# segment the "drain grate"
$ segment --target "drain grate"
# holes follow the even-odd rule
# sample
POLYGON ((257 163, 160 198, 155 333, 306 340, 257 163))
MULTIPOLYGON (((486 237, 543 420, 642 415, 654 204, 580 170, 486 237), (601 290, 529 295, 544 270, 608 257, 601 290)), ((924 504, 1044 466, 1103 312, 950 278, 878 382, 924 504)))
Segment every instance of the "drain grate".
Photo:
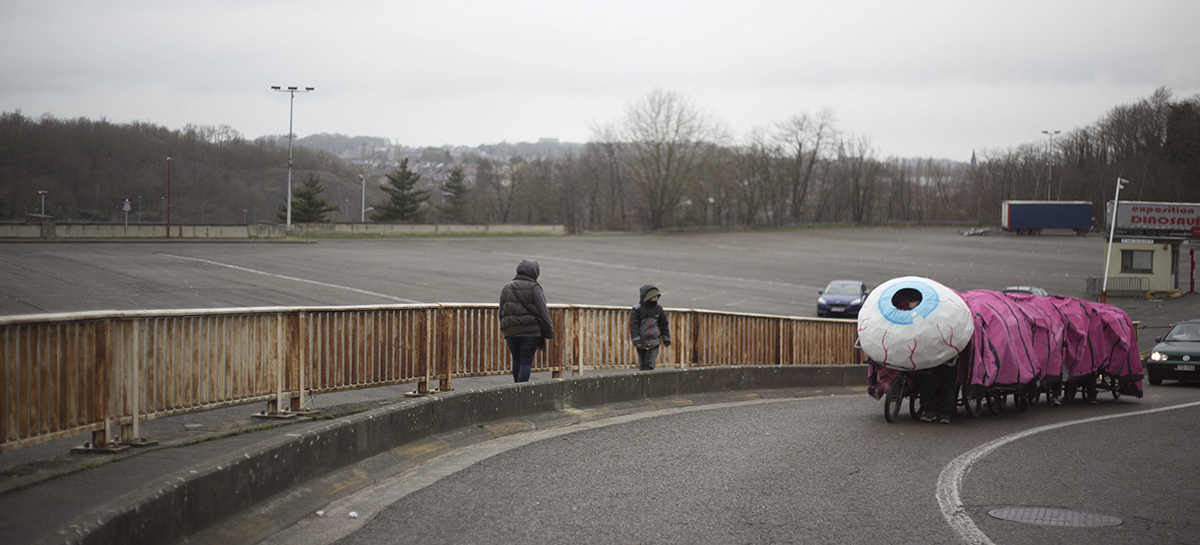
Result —
POLYGON ((1095 527, 1114 526, 1123 523, 1120 519, 1106 515, 1074 511, 1063 509, 1031 507, 1008 507, 989 511, 990 516, 1000 519, 1025 523, 1053 526, 1076 527, 1095 527))

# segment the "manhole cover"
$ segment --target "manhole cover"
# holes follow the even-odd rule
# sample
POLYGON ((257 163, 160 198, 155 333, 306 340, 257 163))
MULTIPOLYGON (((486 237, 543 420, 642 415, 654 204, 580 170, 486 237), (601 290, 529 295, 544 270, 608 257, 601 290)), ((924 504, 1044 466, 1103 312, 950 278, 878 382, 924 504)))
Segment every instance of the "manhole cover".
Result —
POLYGON ((1025 523, 1053 526, 1078 527, 1098 527, 1119 525, 1122 521, 1117 518, 1105 515, 1052 508, 1024 507, 1008 507, 989 511, 989 515, 1000 519, 1025 523))

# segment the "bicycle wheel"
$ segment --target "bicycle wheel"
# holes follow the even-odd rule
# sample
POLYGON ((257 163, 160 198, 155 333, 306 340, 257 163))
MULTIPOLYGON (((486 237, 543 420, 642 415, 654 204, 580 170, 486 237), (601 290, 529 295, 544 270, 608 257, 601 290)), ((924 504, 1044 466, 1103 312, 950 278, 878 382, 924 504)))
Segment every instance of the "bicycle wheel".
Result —
POLYGON ((884 399, 885 403, 884 408, 884 415, 887 422, 891 423, 895 421, 900 411, 902 402, 905 394, 905 382, 903 377, 897 377, 892 380, 887 389, 884 399))
MULTIPOLYGON (((922 412, 922 406, 919 395, 915 392, 909 391, 909 410, 910 416, 914 419, 919 419, 922 412)), ((906 390, 912 390, 912 387, 906 387, 906 390)))
POLYGON ((961 397, 962 403, 967 414, 971 418, 978 418, 981 416, 983 407, 983 400, 979 397, 969 397, 964 389, 961 397))

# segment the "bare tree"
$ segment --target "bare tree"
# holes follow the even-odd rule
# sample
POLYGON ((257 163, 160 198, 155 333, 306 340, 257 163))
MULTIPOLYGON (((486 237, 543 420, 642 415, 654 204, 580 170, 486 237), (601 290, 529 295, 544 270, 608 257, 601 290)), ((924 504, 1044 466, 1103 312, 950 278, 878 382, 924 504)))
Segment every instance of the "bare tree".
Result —
POLYGON ((667 225, 673 218, 673 213, 695 181, 705 162, 711 149, 708 144, 727 140, 724 130, 687 100, 675 92, 655 90, 640 102, 629 106, 620 130, 624 144, 628 148, 622 155, 622 163, 633 185, 638 198, 637 205, 645 225, 651 229, 658 229, 667 225))
POLYGON ((497 164, 488 159, 484 159, 479 162, 477 173, 477 184, 488 189, 495 198, 492 208, 493 213, 491 215, 502 223, 507 223, 509 219, 509 214, 513 205, 515 185, 515 179, 508 174, 513 171, 506 165, 500 164, 501 172, 497 172, 497 164))
MULTIPOLYGON (((627 205, 626 175, 621 168, 622 145, 617 130, 611 126, 593 128, 594 142, 589 145, 589 154, 594 162, 591 175, 598 177, 595 187, 608 193, 608 198, 604 199, 604 207, 596 211, 601 213, 598 219, 601 223, 600 229, 627 229, 629 221, 629 211, 627 205)), ((598 195, 596 200, 601 200, 598 195)))
POLYGON ((806 113, 796 115, 787 121, 777 125, 777 137, 784 149, 788 160, 785 172, 790 191, 788 197, 790 218, 793 223, 801 221, 804 205, 808 197, 816 169, 823 155, 830 154, 838 134, 835 127, 836 119, 832 110, 824 109, 814 117, 806 113))
POLYGON ((849 186, 852 220, 858 224, 870 219, 870 212, 874 197, 877 184, 883 172, 883 166, 877 158, 876 152, 867 136, 851 137, 847 142, 846 153, 842 160, 845 178, 849 186))
POLYGON ((754 127, 746 137, 747 143, 738 150, 734 157, 734 171, 733 190, 738 195, 739 219, 743 225, 757 225, 760 221, 760 215, 764 212, 771 216, 770 211, 762 210, 769 207, 769 202, 779 202, 775 191, 778 178, 774 161, 778 153, 765 129, 754 127))

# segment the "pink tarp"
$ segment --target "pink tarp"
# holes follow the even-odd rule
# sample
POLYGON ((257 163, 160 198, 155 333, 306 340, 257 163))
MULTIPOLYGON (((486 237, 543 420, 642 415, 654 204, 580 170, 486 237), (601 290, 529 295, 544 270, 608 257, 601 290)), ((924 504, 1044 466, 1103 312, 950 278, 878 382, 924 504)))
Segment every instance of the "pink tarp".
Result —
POLYGON ((1132 322, 1125 312, 1113 306, 1062 296, 1037 297, 1025 294, 1008 294, 987 290, 973 290, 961 294, 974 315, 975 333, 964 355, 969 368, 963 383, 990 388, 1015 389, 1041 380, 1054 381, 1082 377, 1099 371, 1120 381, 1121 393, 1141 397, 1142 368, 1132 322))
MULTIPOLYGON (((974 335, 960 358, 960 383, 985 389, 1019 390, 1040 381, 1052 382, 1076 379, 1101 372, 1120 381, 1120 394, 1142 397, 1143 370, 1137 347, 1137 337, 1131 320, 1125 312, 1113 306, 1064 296, 1039 297, 1026 294, 1006 294, 989 290, 975 290, 961 293, 974 318, 974 335)), ((878 400, 897 371, 873 365, 869 373, 869 393, 878 400)))

